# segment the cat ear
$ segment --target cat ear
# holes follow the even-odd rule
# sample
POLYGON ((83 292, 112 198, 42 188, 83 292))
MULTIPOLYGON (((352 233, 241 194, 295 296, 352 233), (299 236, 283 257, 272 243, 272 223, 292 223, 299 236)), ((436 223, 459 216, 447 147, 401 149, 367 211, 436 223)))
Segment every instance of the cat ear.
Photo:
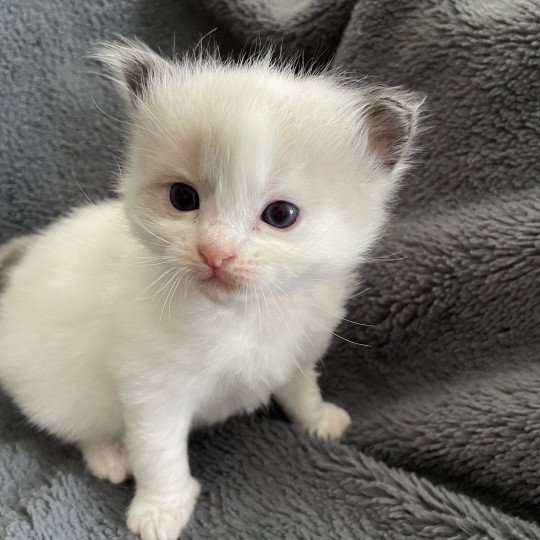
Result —
POLYGON ((367 99, 361 109, 361 118, 363 129, 363 135, 367 137, 367 151, 369 156, 375 159, 382 169, 391 172, 399 162, 407 158, 415 132, 420 109, 424 99, 417 95, 397 89, 387 88, 374 90, 368 93, 367 99))
POLYGON ((119 42, 104 43, 98 47, 93 57, 102 62, 111 70, 115 80, 124 91, 129 99, 132 105, 145 98, 151 88, 153 82, 172 68, 173 64, 154 53, 151 49, 140 41, 125 39, 119 42))

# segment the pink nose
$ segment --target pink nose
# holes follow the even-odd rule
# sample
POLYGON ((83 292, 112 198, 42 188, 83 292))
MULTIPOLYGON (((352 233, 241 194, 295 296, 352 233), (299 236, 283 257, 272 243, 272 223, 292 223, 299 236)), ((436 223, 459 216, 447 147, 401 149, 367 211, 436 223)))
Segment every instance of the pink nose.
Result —
POLYGON ((216 272, 222 269, 235 258, 235 254, 228 250, 222 248, 213 244, 200 244, 198 247, 199 254, 207 265, 216 272))

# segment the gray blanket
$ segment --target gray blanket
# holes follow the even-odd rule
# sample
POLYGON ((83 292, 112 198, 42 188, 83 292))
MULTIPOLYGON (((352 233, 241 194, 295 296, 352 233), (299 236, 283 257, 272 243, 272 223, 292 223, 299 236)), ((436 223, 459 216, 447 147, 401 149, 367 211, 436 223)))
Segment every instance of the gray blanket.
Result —
MULTIPOLYGON (((276 409, 193 434, 190 451, 192 469, 204 489, 184 538, 453 538, 540 538, 540 3, 535 0, 415 0, 355 0, 324 1, 204 0, 196 5, 171 0, 99 2, 49 0, 46 7, 36 0, 4 0, 0 5, 1 76, 0 241, 38 228, 72 205, 108 195, 124 139, 118 101, 107 81, 92 73, 99 68, 83 59, 89 42, 118 33, 137 36, 168 53, 186 49, 212 28, 224 51, 238 51, 238 45, 271 42, 321 64, 329 60, 353 75, 419 90, 429 96, 421 151, 396 204, 395 217, 371 262, 362 270, 363 292, 350 301, 350 319, 373 327, 344 322, 338 331, 343 338, 372 345, 361 348, 337 337, 325 361, 320 380, 327 396, 349 409, 355 422, 342 442, 327 444, 296 433, 276 409)), ((134 490, 132 485, 112 486, 98 481, 86 473, 77 452, 30 428, 6 397, 0 397, 0 538, 96 539, 128 538, 122 515, 134 490)))

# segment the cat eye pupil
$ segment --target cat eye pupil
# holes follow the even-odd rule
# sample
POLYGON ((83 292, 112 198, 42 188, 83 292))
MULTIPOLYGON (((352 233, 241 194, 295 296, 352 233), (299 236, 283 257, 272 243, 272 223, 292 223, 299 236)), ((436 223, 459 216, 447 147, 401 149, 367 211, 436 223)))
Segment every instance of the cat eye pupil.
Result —
POLYGON ((263 212, 261 219, 273 227, 278 228, 285 228, 289 227, 297 220, 299 213, 299 209, 292 203, 285 201, 275 201, 267 206, 263 212))
POLYGON ((184 183, 174 183, 170 189, 170 199, 173 206, 180 211, 191 211, 199 208, 199 197, 197 191, 192 187, 184 183))

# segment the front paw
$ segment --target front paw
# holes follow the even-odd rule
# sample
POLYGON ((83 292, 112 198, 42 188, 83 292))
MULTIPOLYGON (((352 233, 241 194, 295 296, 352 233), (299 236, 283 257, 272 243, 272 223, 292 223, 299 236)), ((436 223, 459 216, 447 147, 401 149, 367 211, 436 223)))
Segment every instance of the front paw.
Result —
POLYGON ((140 536, 142 540, 177 540, 190 518, 200 491, 200 485, 195 479, 191 479, 190 485, 182 492, 177 495, 162 495, 137 491, 128 511, 127 516, 127 526, 135 534, 140 536))
POLYGON ((323 402, 320 406, 315 419, 305 426, 310 433, 322 439, 339 439, 351 423, 351 419, 347 411, 330 402, 323 402))

